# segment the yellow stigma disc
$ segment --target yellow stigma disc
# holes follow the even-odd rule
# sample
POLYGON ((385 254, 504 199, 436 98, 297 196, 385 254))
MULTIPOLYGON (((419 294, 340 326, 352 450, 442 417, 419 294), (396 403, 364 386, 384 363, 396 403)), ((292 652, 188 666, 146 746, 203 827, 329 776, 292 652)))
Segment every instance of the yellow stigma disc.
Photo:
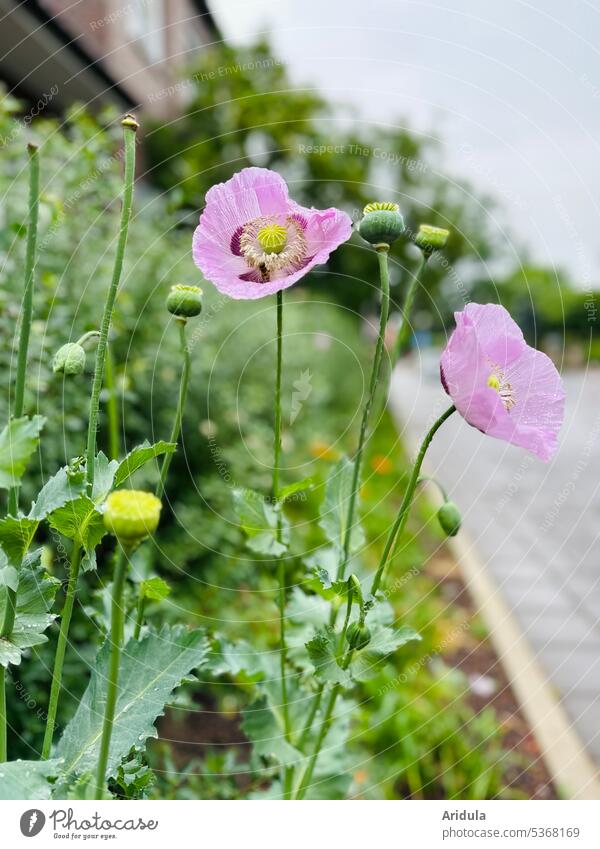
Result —
POLYGON ((267 225, 259 230, 256 237, 262 249, 267 253, 280 253, 286 245, 287 239, 287 231, 285 227, 275 223, 267 225))
POLYGON ((499 390, 500 386, 500 381, 496 374, 492 373, 488 376, 487 385, 495 390, 499 390))

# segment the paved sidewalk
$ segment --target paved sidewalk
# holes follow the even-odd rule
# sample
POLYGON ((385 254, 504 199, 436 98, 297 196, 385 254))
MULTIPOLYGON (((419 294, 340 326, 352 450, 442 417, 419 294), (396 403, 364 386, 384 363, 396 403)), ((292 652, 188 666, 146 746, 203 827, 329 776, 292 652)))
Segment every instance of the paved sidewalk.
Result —
MULTIPOLYGON (((485 436, 469 426, 456 414, 441 427, 428 454, 428 471, 438 476, 461 509, 465 527, 527 637, 542 667, 558 690, 568 715, 597 764, 600 760, 600 370, 566 374, 567 412, 558 454, 550 464, 543 464, 522 450, 485 436)), ((402 362, 393 376, 390 394, 390 408, 407 429, 411 444, 420 439, 432 422, 451 403, 439 384, 438 357, 432 352, 402 362)))

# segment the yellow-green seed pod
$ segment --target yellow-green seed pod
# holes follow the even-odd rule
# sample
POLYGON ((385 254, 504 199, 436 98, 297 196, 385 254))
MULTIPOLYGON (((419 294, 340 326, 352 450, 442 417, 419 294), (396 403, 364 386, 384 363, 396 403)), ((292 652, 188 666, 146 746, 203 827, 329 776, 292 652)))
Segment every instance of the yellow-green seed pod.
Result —
POLYGON ((444 248, 451 233, 446 229, 440 228, 424 224, 420 224, 418 233, 415 238, 415 244, 425 252, 430 252, 444 248))
POLYGON ((366 205, 363 211, 363 216, 357 229, 363 239, 373 245, 390 245, 400 236, 404 229, 404 221, 397 204, 390 202, 374 202, 366 205))
POLYGON ((113 492, 107 497, 104 507, 104 523, 107 530, 112 533, 125 545, 131 545, 154 533, 159 523, 161 507, 161 501, 153 494, 148 492, 125 489, 113 492))
POLYGON ((166 303, 168 311, 175 316, 183 318, 190 318, 199 315, 202 309, 202 290, 197 286, 179 284, 172 286, 167 298, 166 303))
POLYGON ((462 517, 457 505, 451 501, 447 501, 439 508, 437 515, 438 520, 441 527, 446 534, 453 537, 459 532, 462 521, 462 517))
POLYGON ((354 622, 349 625, 346 632, 346 640, 350 649, 359 651, 367 646, 371 639, 371 633, 368 627, 363 623, 354 622))
POLYGON ((77 343, 65 343, 54 355, 52 368, 55 373, 63 373, 67 375, 76 375, 82 373, 85 367, 86 357, 85 351, 81 345, 77 343))

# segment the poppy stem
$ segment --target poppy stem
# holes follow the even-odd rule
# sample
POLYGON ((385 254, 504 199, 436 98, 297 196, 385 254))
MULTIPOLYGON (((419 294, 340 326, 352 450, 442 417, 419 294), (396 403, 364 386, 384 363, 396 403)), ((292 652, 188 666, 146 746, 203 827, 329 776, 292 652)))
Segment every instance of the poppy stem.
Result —
MULTIPOLYGON (((272 487, 272 495, 278 506, 276 536, 278 544, 282 542, 283 526, 282 506, 279 502, 281 454, 281 396, 283 345, 283 291, 278 291, 276 297, 276 329, 277 341, 276 364, 274 436, 274 453, 272 487)), ((287 650, 285 620, 286 588, 286 572, 284 559, 280 557, 277 565, 280 644, 280 681, 283 719, 285 739, 289 742, 291 737, 291 731, 288 702, 286 672, 287 650)), ((283 785, 284 797, 288 798, 291 791, 292 771, 291 767, 285 767, 284 772, 284 780, 283 785)))
POLYGON ((96 355, 89 414, 86 455, 86 472, 89 494, 92 490, 94 478, 94 462, 96 453, 98 420, 100 397, 104 379, 109 334, 116 297, 122 273, 129 224, 132 211, 133 190, 135 177, 135 152, 137 123, 133 117, 128 115, 122 122, 124 137, 124 177, 122 206, 118 239, 112 277, 104 307, 96 355))
POLYGON ((436 432, 447 419, 455 412, 456 408, 453 404, 436 420, 425 436, 422 442, 412 470, 408 485, 398 513, 387 538, 377 571, 374 577, 370 592, 374 597, 379 589, 384 572, 397 540, 403 531, 407 520, 419 479, 422 464, 428 448, 436 432))
MULTIPOLYGON (((170 442, 177 443, 181 432, 184 410, 188 392, 191 364, 191 358, 186 336, 186 319, 178 317, 177 322, 179 326, 180 349, 183 360, 183 366, 181 374, 179 393, 175 417, 170 437, 170 442)), ((163 458, 160 475, 155 494, 158 498, 162 498, 166 483, 168 472, 172 461, 173 453, 166 453, 163 458)))
POLYGON ((77 584, 82 555, 82 547, 74 541, 65 599, 62 613, 60 630, 56 649, 46 725, 41 757, 46 760, 50 757, 62 680, 62 673, 71 619, 73 610, 77 584))
POLYGON ((123 639, 124 613, 124 604, 123 595, 128 558, 128 553, 121 545, 117 558, 112 588, 111 617, 111 629, 109 639, 111 652, 109 662, 108 678, 103 727, 96 777, 95 799, 103 799, 113 725, 118 694, 118 686, 121 644, 123 639))
POLYGON ((411 330, 410 317, 412 310, 417 289, 419 288, 423 276, 430 256, 425 250, 422 254, 420 263, 409 285, 402 310, 402 317, 390 359, 391 368, 393 369, 406 346, 411 330))
POLYGON ((390 291, 389 286, 388 245, 381 245, 377 249, 381 286, 381 299, 379 331, 370 379, 368 394, 364 405, 360 429, 359 440, 354 462, 351 490, 349 499, 345 533, 343 543, 343 552, 336 576, 337 580, 343 580, 350 553, 351 539, 359 485, 363 454, 369 419, 378 381, 385 340, 385 335, 389 313, 390 291))
MULTIPOLYGON (((39 208, 39 155, 37 145, 28 144, 29 164, 29 189, 27 239, 25 265, 25 279, 22 303, 22 311, 15 385, 15 399, 11 417, 18 418, 23 415, 25 385, 29 343, 33 311, 33 295, 39 208)), ((6 672, 3 667, 0 676, 0 762, 7 760, 7 726, 5 685, 6 672)), ((0 637, 10 637, 13 629, 17 603, 17 590, 7 586, 4 618, 0 630, 0 637)), ((18 509, 19 489, 18 485, 11 488, 8 493, 8 514, 17 517, 18 509)))

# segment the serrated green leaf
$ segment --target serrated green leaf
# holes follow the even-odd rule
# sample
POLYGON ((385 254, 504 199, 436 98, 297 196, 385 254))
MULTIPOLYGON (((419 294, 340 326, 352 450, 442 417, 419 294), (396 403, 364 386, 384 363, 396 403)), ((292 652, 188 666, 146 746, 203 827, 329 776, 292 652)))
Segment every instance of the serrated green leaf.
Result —
POLYGON ((279 492, 278 496, 280 501, 285 501, 295 494, 299 492, 309 491, 315 488, 317 480, 314 476, 310 476, 282 488, 279 492))
POLYGON ((321 681, 334 684, 339 684, 345 687, 350 686, 351 680, 349 673, 339 665, 337 655, 338 651, 339 635, 336 634, 331 626, 328 625, 318 631, 314 635, 306 644, 306 650, 313 665, 317 676, 321 681))
POLYGON ((159 577, 154 577, 140 582, 139 589, 140 595, 145 598, 157 601, 161 601, 169 596, 171 592, 171 588, 168 583, 159 577))
POLYGON ((257 553, 279 558, 287 551, 289 540, 289 524, 282 515, 281 519, 282 523, 281 539, 278 539, 277 522, 281 506, 272 504, 265 500, 261 494, 248 489, 233 489, 234 507, 241 527, 247 538, 246 543, 249 548, 257 553))
MULTIPOLYGON (((18 665, 24 650, 48 641, 44 632, 55 619, 55 615, 50 613, 60 581, 50 576, 40 566, 25 563, 18 575, 17 598, 17 606, 14 626, 10 637, 0 639, 0 664, 6 667, 10 664, 18 665)), ((0 622, 3 619, 6 607, 7 593, 5 586, 0 586, 0 622)), ((39 558, 39 551, 34 554, 39 558)))
POLYGON ((48 518, 50 525, 61 534, 84 548, 85 558, 82 562, 82 567, 85 572, 95 567, 95 557, 94 550, 106 533, 102 514, 98 510, 94 502, 86 495, 80 495, 77 499, 52 512, 48 518))
POLYGON ((24 517, 17 518, 8 516, 0 521, 0 545, 7 557, 10 564, 18 570, 20 568, 22 561, 32 542, 39 524, 37 520, 24 517))
POLYGON ((45 423, 45 417, 37 415, 30 418, 26 416, 11 420, 0 432, 0 488, 10 488, 18 484, 25 471, 30 458, 37 448, 39 441, 39 435, 45 423))
POLYGON ((32 506, 28 518, 40 521, 53 511, 78 497, 85 489, 85 476, 83 472, 73 472, 67 467, 62 467, 53 477, 49 479, 40 491, 36 500, 32 506))
MULTIPOLYGON (((350 498, 352 492, 353 464, 347 457, 343 457, 333 468, 327 479, 325 490, 325 497, 321 507, 319 524, 328 539, 334 546, 338 556, 342 556, 347 526, 348 510, 350 498)), ((365 539, 363 530, 357 520, 355 515, 354 524, 350 537, 350 552, 356 551, 364 545, 365 539)), ((359 498, 357 493, 357 507, 359 498)))
MULTIPOLYGON (((130 640, 123 649, 119 681, 119 688, 106 777, 115 773, 122 759, 127 756, 132 748, 142 749, 147 738, 156 735, 155 721, 163 712, 172 692, 189 672, 204 665, 210 648, 203 629, 188 630, 181 626, 163 626, 159 633, 148 633, 140 640, 130 640)), ((57 748, 56 756, 63 759, 63 771, 66 777, 93 771, 97 762, 102 731, 110 646, 106 642, 98 654, 90 681, 73 718, 67 726, 57 748)))
POLYGON ((52 787, 47 779, 58 775, 58 765, 56 760, 30 761, 18 760, 0 764, 0 800, 45 800, 50 799, 52 787))
POLYGON ((215 677, 229 675, 233 678, 238 679, 242 673, 247 679, 256 681, 265 676, 276 674, 272 656, 268 653, 259 652, 247 642, 243 640, 232 642, 219 634, 212 642, 207 668, 211 675, 215 677))
POLYGON ((414 629, 405 626, 394 628, 388 625, 382 625, 370 620, 371 640, 365 648, 353 654, 349 669, 353 678, 358 681, 366 680, 374 675, 383 658, 390 655, 403 645, 413 641, 421 641, 421 637, 414 629))
POLYGON ((302 754, 285 739, 282 722, 273 711, 266 695, 263 695, 242 712, 242 729, 253 745, 254 752, 259 756, 274 760, 283 765, 292 765, 299 762, 302 758, 302 754))
POLYGON ((112 488, 119 464, 117 460, 109 460, 101 450, 94 460, 94 479, 92 491, 92 500, 97 504, 104 501, 112 488))
POLYGON ((121 486, 136 471, 152 459, 167 453, 173 453, 176 449, 176 443, 171 443, 162 440, 152 445, 146 441, 132 450, 119 465, 116 471, 113 484, 115 488, 121 486))

